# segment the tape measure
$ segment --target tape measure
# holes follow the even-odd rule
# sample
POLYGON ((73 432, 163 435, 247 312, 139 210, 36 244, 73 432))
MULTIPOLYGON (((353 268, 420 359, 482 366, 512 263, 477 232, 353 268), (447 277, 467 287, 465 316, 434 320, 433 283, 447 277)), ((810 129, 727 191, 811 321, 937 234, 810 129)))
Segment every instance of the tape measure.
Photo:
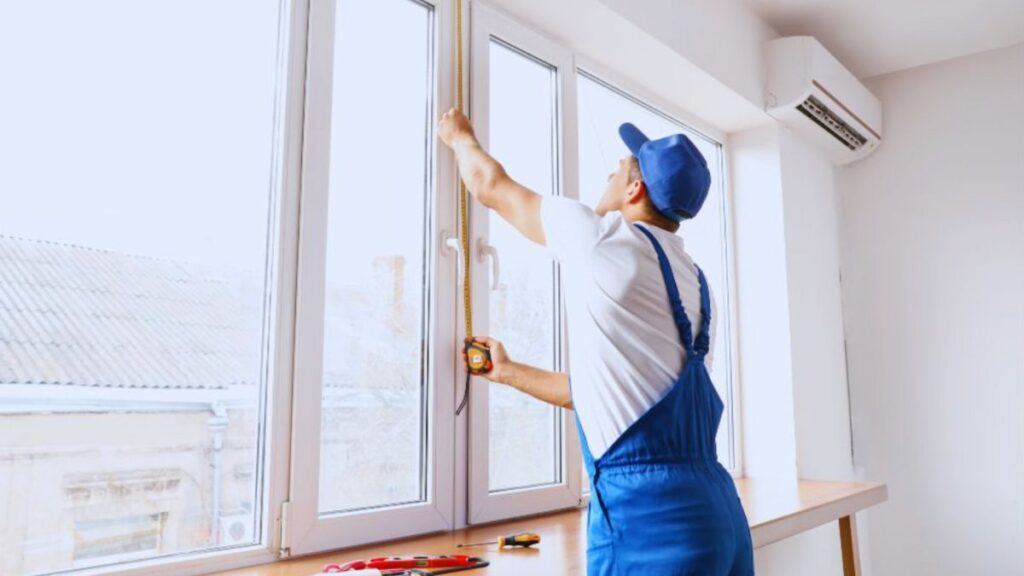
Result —
POLYGON ((465 345, 466 358, 469 372, 473 374, 484 374, 490 371, 493 367, 489 348, 479 342, 475 342, 472 338, 466 338, 465 345))
MULTIPOLYGON (((466 355, 467 370, 463 396, 455 412, 457 417, 468 403, 470 378, 472 374, 480 375, 489 372, 493 367, 489 349, 481 343, 475 342, 473 338, 471 285, 468 192, 460 175, 459 180, 459 214, 461 254, 463 261, 462 271, 463 299, 465 330, 464 351, 466 355)), ((456 0, 456 35, 457 39, 456 60, 456 82, 457 108, 464 113, 463 34, 463 13, 462 0, 456 0)))

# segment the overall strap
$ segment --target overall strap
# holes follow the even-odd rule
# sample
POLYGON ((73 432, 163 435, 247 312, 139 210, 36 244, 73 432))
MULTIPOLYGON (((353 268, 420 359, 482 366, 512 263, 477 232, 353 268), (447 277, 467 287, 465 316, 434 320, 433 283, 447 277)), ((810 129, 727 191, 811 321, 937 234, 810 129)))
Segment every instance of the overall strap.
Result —
POLYGON ((695 351, 690 322, 685 312, 669 261, 662 247, 650 231, 643 226, 637 225, 637 227, 651 242, 656 252, 664 282, 666 286, 674 320, 678 330, 684 347, 691 358, 695 355, 695 351))
POLYGON ((711 310, 710 297, 708 285, 704 274, 700 267, 695 265, 697 269, 700 287, 701 307, 702 318, 700 330, 695 340, 694 348, 701 357, 708 355, 710 344, 710 328, 711 310))

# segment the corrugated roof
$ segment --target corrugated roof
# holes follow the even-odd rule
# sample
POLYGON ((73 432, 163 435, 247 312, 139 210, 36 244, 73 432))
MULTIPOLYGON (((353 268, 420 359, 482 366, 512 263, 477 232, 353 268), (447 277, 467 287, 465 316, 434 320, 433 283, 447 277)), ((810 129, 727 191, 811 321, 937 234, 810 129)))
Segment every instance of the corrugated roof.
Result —
POLYGON ((260 370, 262 279, 227 270, 64 244, 0 236, 0 384, 55 384, 131 388, 216 389, 257 383, 260 370))

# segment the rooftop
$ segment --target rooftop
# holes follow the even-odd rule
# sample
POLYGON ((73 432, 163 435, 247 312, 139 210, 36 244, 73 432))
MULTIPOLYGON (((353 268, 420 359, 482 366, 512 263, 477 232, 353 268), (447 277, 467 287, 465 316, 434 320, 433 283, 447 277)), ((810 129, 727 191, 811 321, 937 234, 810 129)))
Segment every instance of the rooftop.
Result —
POLYGON ((31 384, 152 389, 224 389, 231 386, 255 384, 259 379, 262 329, 262 278, 235 271, 76 246, 0 235, 0 385, 31 384))

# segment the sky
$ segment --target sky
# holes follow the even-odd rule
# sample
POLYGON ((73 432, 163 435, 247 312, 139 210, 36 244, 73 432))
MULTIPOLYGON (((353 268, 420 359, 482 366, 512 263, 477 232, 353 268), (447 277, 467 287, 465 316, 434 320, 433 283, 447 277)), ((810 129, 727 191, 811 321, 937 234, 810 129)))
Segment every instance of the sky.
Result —
POLYGON ((0 100, 0 234, 67 243, 164 258, 258 270, 264 263, 271 175, 279 17, 277 0, 185 0, 140 2, 136 0, 41 0, 0 2, 0 71, 4 84, 0 100))
POLYGON ((361 0, 341 0, 337 9, 332 94, 328 213, 328 283, 361 284, 368 276, 375 256, 402 254, 407 259, 407 278, 419 277, 418 264, 422 259, 426 213, 428 165, 434 119, 427 111, 433 104, 429 50, 431 19, 429 9, 415 2, 400 0, 369 2, 361 0))

